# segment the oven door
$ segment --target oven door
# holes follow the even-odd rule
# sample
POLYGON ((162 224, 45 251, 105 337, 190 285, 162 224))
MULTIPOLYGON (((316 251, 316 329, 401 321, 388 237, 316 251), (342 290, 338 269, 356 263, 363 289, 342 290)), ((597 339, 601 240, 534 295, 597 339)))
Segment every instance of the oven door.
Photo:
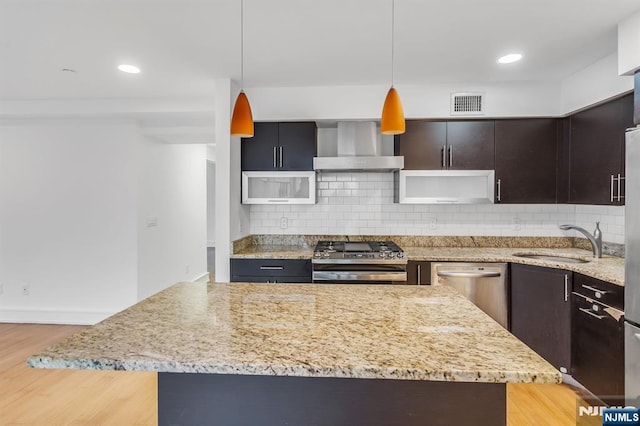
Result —
POLYGON ((394 264, 395 265, 372 264, 328 264, 313 264, 312 278, 314 283, 325 283, 329 284, 338 283, 363 284, 405 284, 407 279, 406 269, 406 265, 394 264))

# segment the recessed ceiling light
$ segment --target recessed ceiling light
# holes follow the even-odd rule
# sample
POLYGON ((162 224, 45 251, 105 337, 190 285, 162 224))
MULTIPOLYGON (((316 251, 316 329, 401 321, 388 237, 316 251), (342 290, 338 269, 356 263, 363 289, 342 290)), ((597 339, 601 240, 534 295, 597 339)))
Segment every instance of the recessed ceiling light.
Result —
POLYGON ((126 73, 137 74, 141 72, 140 68, 137 67, 133 65, 123 64, 122 64, 118 66, 119 70, 126 73))
POLYGON ((502 64, 506 64, 516 62, 522 59, 523 55, 519 53, 511 53, 513 54, 508 54, 499 58, 498 62, 502 64))

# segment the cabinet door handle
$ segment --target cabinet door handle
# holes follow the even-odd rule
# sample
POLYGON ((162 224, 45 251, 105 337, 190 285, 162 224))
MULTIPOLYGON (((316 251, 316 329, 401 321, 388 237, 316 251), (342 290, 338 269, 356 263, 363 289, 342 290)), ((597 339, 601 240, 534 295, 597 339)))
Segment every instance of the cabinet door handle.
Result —
POLYGON ((441 151, 441 164, 442 168, 445 168, 446 166, 446 147, 444 144, 441 151))
POLYGON ((283 147, 281 146, 279 146, 279 154, 280 168, 284 167, 283 166, 283 147))
POLYGON ((622 189, 621 184, 622 186, 622 180, 625 180, 625 177, 624 177, 619 174, 618 175, 618 190, 617 201, 620 202, 623 200, 621 199, 625 197, 621 195, 622 193, 622 189))
POLYGON ((417 284, 420 285, 421 283, 421 264, 418 264, 417 267, 417 284))
POLYGON ((579 310, 599 320, 600 320, 606 317, 603 315, 598 315, 587 309, 583 308, 579 308, 579 310))
POLYGON ((438 277, 449 278, 485 278, 500 277, 501 273, 497 271, 476 271, 478 272, 470 271, 444 270, 440 270, 436 273, 438 277))
POLYGON ((282 270, 285 268, 282 266, 260 266, 260 270, 282 270))
POLYGON ((497 182, 497 201, 500 202, 501 200, 501 179, 498 179, 497 182))
POLYGON ((567 302, 568 300, 568 275, 565 274, 564 279, 564 301, 567 302))
MULTIPOLYGON (((273 148, 273 167, 276 168, 277 168, 277 155, 276 150, 277 152, 277 148, 275 145, 273 148)), ((613 183, 612 184, 613 186, 613 183)))
POLYGON ((611 181, 610 186, 610 202, 613 203, 614 201, 614 182, 615 178, 614 175, 611 175, 610 177, 611 181))
POLYGON ((448 152, 449 168, 453 167, 452 166, 452 148, 451 145, 448 149, 448 152))

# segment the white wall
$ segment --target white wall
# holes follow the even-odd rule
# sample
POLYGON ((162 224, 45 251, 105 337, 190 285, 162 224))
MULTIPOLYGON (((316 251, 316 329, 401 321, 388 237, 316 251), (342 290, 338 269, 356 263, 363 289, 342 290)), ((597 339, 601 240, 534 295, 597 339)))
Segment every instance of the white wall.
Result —
POLYGON ((191 280, 206 273, 206 149, 204 145, 167 145, 142 137, 133 122, 82 119, 26 121, 0 122, 0 281, 3 290, 0 294, 0 322, 94 323, 177 281, 191 280), (29 285, 29 295, 23 295, 23 285, 29 285), (147 220, 156 221, 157 226, 147 227, 147 220))
MULTIPOLYGON (((246 90, 256 120, 294 120, 379 119, 388 86, 340 86, 336 87, 302 87, 250 88, 246 90)), ((486 117, 549 116, 560 114, 560 83, 484 84, 464 84, 448 85, 420 86, 396 85, 402 101, 406 118, 443 118, 450 117, 450 97, 452 92, 485 92, 486 117)))
POLYGON ((77 120, 30 122, 0 125, 0 180, 3 184, 2 199, 2 243, 0 256, 3 267, 0 278, 5 290, 0 297, 0 321, 85 323, 94 322, 128 306, 136 301, 137 238, 136 233, 136 126, 126 123, 104 123, 77 120), (22 295, 22 285, 28 285, 30 294, 22 295))
POLYGON ((640 68, 640 13, 636 13, 618 24, 618 30, 618 68, 617 70, 620 75, 624 74, 631 75, 640 68))
POLYGON ((632 76, 618 76, 617 63, 618 54, 614 53, 598 61, 586 68, 570 76, 563 80, 561 88, 561 110, 563 114, 569 114, 575 111, 605 100, 626 92, 633 90, 634 84, 632 76))
POLYGON ((179 281, 192 281, 207 273, 206 257, 207 207, 207 194, 206 145, 175 145, 158 142, 153 139, 141 136, 138 145, 138 236, 138 301, 179 281))
POLYGON ((216 176, 215 163, 208 161, 207 164, 207 247, 215 247, 216 241, 215 235, 216 217, 215 212, 216 200, 215 196, 216 192, 215 189, 216 176))
POLYGON ((216 83, 215 110, 215 120, 216 124, 215 133, 216 146, 215 151, 216 164, 215 191, 216 195, 215 208, 215 216, 216 220, 215 229, 216 246, 215 262, 216 280, 221 282, 230 281, 230 258, 233 241, 249 234, 249 207, 241 204, 240 143, 240 138, 230 136, 231 107, 240 89, 228 79, 217 79, 216 83))
MULTIPOLYGON (((485 117, 515 117, 562 116, 629 91, 633 90, 633 77, 618 75, 619 53, 615 52, 559 82, 541 82, 477 84, 469 83, 429 85, 396 85, 401 97, 406 118, 450 118, 450 93, 465 92, 481 92, 485 94, 485 117)), ((246 88, 256 120, 305 120, 374 119, 378 121, 388 86, 336 86, 332 87, 300 87, 246 88)), ((638 27, 633 29, 640 34, 640 15, 638 15, 638 27)), ((640 67, 640 48, 633 50, 639 56, 638 63, 640 67)), ((636 36, 634 40, 640 45, 640 36, 636 36)))
POLYGON ((588 229, 594 228, 596 220, 600 220, 604 241, 624 243, 624 229, 620 225, 624 220, 624 208, 564 205, 402 205, 393 203, 393 175, 389 173, 325 173, 317 174, 318 197, 316 205, 251 205, 251 234, 268 234, 391 235, 458 235, 489 236, 552 236, 575 235, 563 233, 557 226, 562 223, 576 223, 588 229), (287 218, 288 227, 284 230, 280 226, 282 217, 287 218))

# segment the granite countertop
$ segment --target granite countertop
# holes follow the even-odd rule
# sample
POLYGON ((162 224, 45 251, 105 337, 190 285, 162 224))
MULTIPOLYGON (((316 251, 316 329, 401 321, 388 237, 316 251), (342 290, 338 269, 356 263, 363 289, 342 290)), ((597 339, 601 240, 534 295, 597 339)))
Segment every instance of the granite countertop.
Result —
POLYGON ((405 252, 410 260, 445 261, 478 262, 503 262, 516 263, 562 269, 575 272, 622 286, 624 285, 624 258, 605 255, 601 258, 593 258, 591 251, 573 248, 552 249, 538 248, 453 248, 431 247, 404 247, 405 252), (549 260, 524 258, 513 255, 517 253, 542 254, 578 258, 590 261, 586 263, 567 263, 549 260))
POLYGON ((84 369, 322 377, 363 378, 479 382, 560 383, 561 373, 453 289, 443 286, 413 286, 220 283, 179 283, 86 330, 63 341, 28 359, 31 367, 84 369))
MULTIPOLYGON (((477 262, 505 262, 525 264, 562 269, 577 272, 595 278, 619 285, 624 285, 624 258, 604 255, 601 259, 593 258, 590 251, 574 248, 503 248, 481 247, 409 247, 403 247, 409 260, 477 262), (527 253, 556 255, 581 258, 590 262, 577 264, 538 259, 531 259, 514 256, 514 253, 527 253)), ((231 258, 272 258, 295 259, 310 259, 313 254, 313 248, 309 248, 297 246, 269 245, 253 246, 232 255, 231 258)))
POLYGON ((314 248, 295 245, 263 245, 259 246, 251 246, 231 255, 231 258, 236 258, 263 259, 268 258, 291 259, 311 259, 313 256, 314 248))

